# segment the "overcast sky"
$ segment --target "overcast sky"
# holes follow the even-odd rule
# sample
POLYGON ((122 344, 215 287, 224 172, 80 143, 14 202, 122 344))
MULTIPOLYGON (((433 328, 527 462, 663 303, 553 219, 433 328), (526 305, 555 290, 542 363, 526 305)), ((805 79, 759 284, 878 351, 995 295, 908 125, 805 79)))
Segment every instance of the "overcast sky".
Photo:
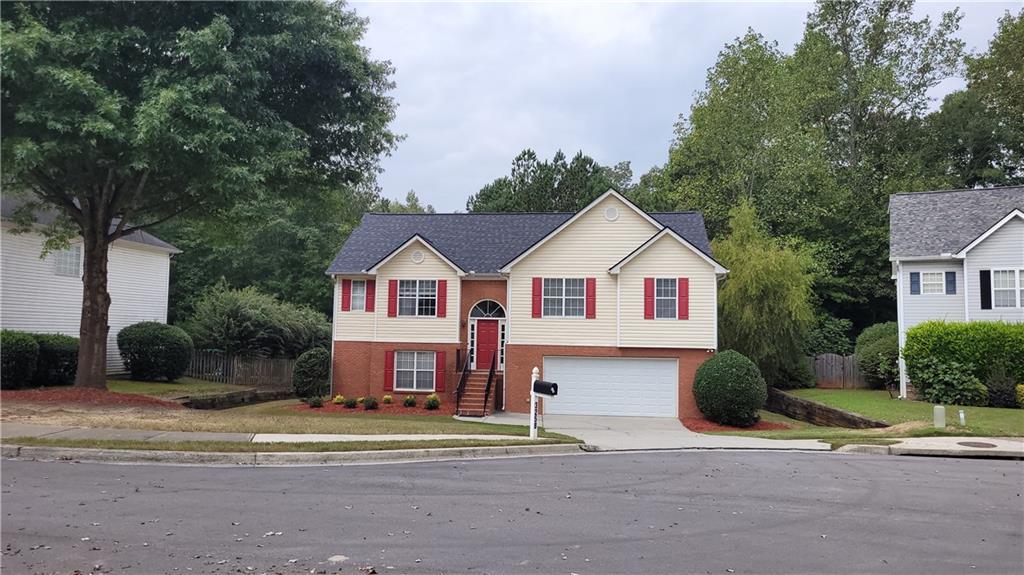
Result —
MULTIPOLYGON (((524 148, 533 148, 545 160, 560 148, 570 156, 580 149, 604 165, 630 160, 635 179, 654 165, 665 163, 677 116, 687 111, 721 48, 751 27, 789 51, 799 41, 810 4, 794 2, 596 4, 564 3, 385 3, 352 2, 353 9, 371 20, 365 42, 375 58, 390 60, 396 69, 394 95, 399 105, 393 129, 407 137, 384 162, 379 182, 386 197, 403 198, 410 188, 439 211, 464 210, 467 197, 497 177, 509 173, 512 159, 524 148)), ((964 2, 960 34, 971 51, 984 49, 996 29, 997 20, 1006 10, 1019 11, 1022 2, 964 2)), ((916 12, 936 17, 957 3, 919 1, 916 12)), ((937 98, 963 85, 962 80, 949 80, 934 92, 937 98)))

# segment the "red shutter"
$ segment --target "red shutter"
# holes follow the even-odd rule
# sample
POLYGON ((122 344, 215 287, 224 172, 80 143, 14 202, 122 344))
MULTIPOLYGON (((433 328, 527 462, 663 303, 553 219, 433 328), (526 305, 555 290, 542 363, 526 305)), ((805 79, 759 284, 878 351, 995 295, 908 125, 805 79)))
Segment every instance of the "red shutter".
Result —
POLYGON ((389 392, 394 390, 394 368, 395 358, 394 356, 395 352, 391 350, 385 351, 384 387, 384 391, 389 392))
POLYGON ((436 309, 436 317, 441 318, 447 317, 446 316, 447 286, 447 280, 437 280, 437 287, 436 294, 437 298, 436 309))
POLYGON ((440 393, 445 392, 446 362, 446 351, 435 351, 435 392, 440 393))
POLYGON ((532 318, 538 318, 542 317, 542 300, 543 280, 539 277, 534 277, 532 280, 532 318))
POLYGON ((585 283, 585 294, 586 298, 585 303, 585 313, 587 319, 594 319, 596 316, 596 278, 586 278, 585 283))
POLYGON ((350 311, 351 307, 351 287, 352 281, 349 279, 342 279, 341 306, 341 311, 350 311))
POLYGON ((365 292, 365 301, 364 308, 366 312, 375 312, 375 280, 367 280, 365 284, 366 285, 365 292))
POLYGON ((398 298, 397 296, 398 288, 398 280, 388 280, 388 317, 397 317, 398 298))
POLYGON ((654 319, 655 313, 654 309, 655 307, 654 297, 655 289, 655 283, 654 278, 644 278, 644 319, 654 319))
POLYGON ((688 278, 678 278, 677 293, 678 300, 677 311, 679 320, 688 320, 689 300, 688 278))

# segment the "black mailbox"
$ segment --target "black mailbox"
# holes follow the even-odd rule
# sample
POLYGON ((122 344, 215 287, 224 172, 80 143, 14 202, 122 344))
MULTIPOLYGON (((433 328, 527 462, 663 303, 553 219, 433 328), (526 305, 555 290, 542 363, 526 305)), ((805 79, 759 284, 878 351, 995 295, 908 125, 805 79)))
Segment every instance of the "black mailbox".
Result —
POLYGON ((549 382, 541 380, 536 380, 533 384, 533 393, 552 397, 557 395, 558 391, 558 384, 553 382, 549 382))

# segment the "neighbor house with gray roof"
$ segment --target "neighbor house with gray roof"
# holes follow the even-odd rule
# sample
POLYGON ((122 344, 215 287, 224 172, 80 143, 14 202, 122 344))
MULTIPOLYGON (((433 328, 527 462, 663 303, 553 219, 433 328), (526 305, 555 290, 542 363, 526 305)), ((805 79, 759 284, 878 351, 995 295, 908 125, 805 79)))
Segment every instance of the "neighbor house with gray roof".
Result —
MULTIPOLYGON (((6 193, 0 201, 2 217, 2 243, 0 247, 0 328, 39 333, 57 333, 78 337, 83 299, 83 266, 81 238, 72 238, 69 247, 42 256, 45 239, 41 228, 52 224, 57 214, 53 211, 38 211, 34 213, 34 227, 25 233, 14 233, 18 227, 13 220, 16 211, 25 201, 6 193)), ((145 231, 135 231, 113 242, 108 251, 108 288, 111 298, 107 355, 107 373, 123 372, 124 368, 115 337, 123 327, 142 321, 166 322, 169 296, 170 258, 181 250, 145 231)))
MULTIPOLYGON (((924 321, 937 320, 958 322, 983 320, 991 321, 1024 322, 1024 187, 1010 187, 897 194, 890 197, 890 254, 896 286, 899 341, 902 350, 908 329, 924 321)), ((900 361, 900 396, 906 397, 908 384, 905 367, 900 361)))
POLYGON ((681 417, 699 417, 691 390, 696 368, 717 349, 717 284, 727 270, 713 258, 702 216, 696 212, 646 213, 616 191, 608 191, 576 213, 365 214, 327 271, 335 283, 332 359, 332 393, 348 396, 421 395, 436 393, 462 415, 485 415, 495 409, 528 413, 532 367, 540 368, 542 378, 560 383, 559 396, 545 400, 544 413, 681 417))

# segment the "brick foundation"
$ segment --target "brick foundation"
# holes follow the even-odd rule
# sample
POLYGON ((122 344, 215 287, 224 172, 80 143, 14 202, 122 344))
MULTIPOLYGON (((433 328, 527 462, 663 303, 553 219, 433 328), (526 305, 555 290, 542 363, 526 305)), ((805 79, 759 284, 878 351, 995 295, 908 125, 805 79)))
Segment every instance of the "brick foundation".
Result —
POLYGON ((505 392, 505 409, 510 412, 529 413, 530 374, 533 367, 543 368, 543 356, 607 357, 668 358, 678 359, 679 373, 678 413, 680 418, 700 417, 692 392, 693 383, 696 369, 714 353, 701 349, 622 348, 614 347, 529 345, 507 344, 506 349, 505 392))
POLYGON ((389 350, 434 351, 446 351, 446 370, 445 391, 439 394, 443 401, 454 401, 454 392, 458 382, 455 365, 457 344, 437 344, 386 342, 362 342, 334 341, 334 348, 332 374, 332 395, 341 394, 347 396, 374 396, 380 398, 387 393, 397 396, 414 395, 425 396, 432 392, 384 391, 385 352, 389 350))

